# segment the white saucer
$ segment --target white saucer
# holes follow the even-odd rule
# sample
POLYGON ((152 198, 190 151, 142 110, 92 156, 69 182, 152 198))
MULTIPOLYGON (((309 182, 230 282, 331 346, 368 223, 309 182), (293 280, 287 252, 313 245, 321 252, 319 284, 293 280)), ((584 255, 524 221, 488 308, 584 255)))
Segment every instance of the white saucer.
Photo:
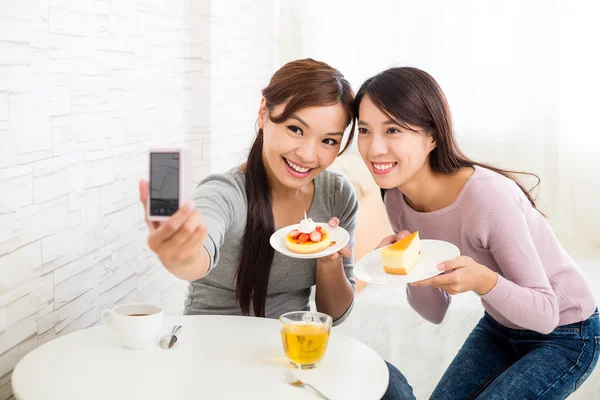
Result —
POLYGON ((422 251, 420 259, 408 275, 397 275, 385 273, 381 260, 380 252, 382 248, 374 250, 361 258, 354 266, 354 275, 359 279, 365 282, 375 284, 401 285, 429 278, 444 272, 437 269, 437 265, 441 263, 455 258, 460 255, 459 249, 453 244, 446 241, 422 239, 421 241, 422 251))
POLYGON ((290 257, 301 259, 314 259, 328 256, 336 253, 348 244, 350 237, 348 232, 340 226, 333 228, 326 223, 317 223, 317 225, 325 229, 329 232, 331 241, 335 241, 335 244, 320 252, 311 254, 300 254, 289 251, 285 243, 285 238, 292 230, 297 229, 299 224, 296 224, 281 228, 272 234, 270 238, 270 243, 273 248, 280 253, 290 257))

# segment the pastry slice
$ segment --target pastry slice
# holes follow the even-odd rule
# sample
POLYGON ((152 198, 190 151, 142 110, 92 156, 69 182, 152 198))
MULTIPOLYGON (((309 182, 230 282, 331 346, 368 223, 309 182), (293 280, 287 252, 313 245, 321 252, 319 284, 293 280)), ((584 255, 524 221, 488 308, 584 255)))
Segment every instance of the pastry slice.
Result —
POLYGON ((416 231, 412 234, 404 238, 392 245, 382 249, 381 252, 381 257, 384 269, 387 273, 399 275, 407 275, 414 267, 420 259, 421 251, 421 246, 418 231, 416 231))

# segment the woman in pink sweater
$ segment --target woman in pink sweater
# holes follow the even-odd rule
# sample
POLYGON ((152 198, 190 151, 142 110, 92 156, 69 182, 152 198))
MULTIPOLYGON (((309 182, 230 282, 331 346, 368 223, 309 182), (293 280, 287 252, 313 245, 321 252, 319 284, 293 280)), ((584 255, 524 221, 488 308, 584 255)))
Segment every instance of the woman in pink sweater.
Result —
POLYGON ((383 194, 389 219, 396 234, 384 240, 380 246, 390 244, 418 229, 421 238, 449 241, 459 247, 462 255, 437 266, 445 273, 406 287, 409 304, 426 320, 438 324, 443 320, 453 295, 472 290, 480 296, 485 312, 435 389, 432 399, 450 399, 565 398, 579 387, 593 371, 600 353, 600 325, 596 303, 589 283, 573 260, 561 246, 545 218, 526 189, 514 180, 509 172, 471 161, 459 149, 454 138, 450 112, 445 96, 435 80, 429 74, 414 68, 391 68, 364 82, 356 97, 355 106, 359 129, 359 151, 383 194))

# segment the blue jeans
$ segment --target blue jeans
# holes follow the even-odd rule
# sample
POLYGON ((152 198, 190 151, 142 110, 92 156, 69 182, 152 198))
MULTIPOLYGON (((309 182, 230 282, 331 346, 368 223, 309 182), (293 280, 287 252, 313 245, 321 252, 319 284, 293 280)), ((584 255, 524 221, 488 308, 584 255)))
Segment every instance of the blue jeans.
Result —
POLYGON ((414 400, 416 399, 413 393, 413 390, 402 373, 395 367, 391 363, 386 362, 389 372, 389 382, 387 390, 381 400, 414 400))
POLYGON ((507 328, 497 322, 486 313, 471 333, 445 373, 432 394, 431 399, 538 399, 564 399, 580 387, 589 376, 597 363, 600 352, 600 325, 598 309, 585 321, 557 327, 554 331, 547 335, 527 330, 516 330, 507 328))

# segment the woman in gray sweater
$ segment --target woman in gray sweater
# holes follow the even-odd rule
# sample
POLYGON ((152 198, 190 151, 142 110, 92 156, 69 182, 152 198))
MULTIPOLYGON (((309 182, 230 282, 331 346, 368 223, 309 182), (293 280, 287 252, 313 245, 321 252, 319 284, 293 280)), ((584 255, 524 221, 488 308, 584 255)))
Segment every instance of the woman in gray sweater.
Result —
MULTIPOLYGON (((289 62, 276 72, 264 90, 258 114, 258 132, 245 164, 221 174, 210 175, 199 184, 193 202, 182 208, 164 224, 150 223, 149 246, 157 254, 165 268, 179 278, 190 281, 190 290, 186 303, 185 314, 211 314, 244 315, 275 318, 289 311, 308 310, 311 287, 316 284, 316 305, 318 310, 331 316, 335 325, 341 323, 351 311, 354 294, 352 247, 356 221, 357 201, 352 186, 346 178, 326 169, 351 144, 354 134, 353 91, 340 72, 324 63, 307 59, 289 62), (292 259, 274 251, 269 242, 270 235, 278 228, 297 223, 303 218, 305 212, 316 221, 328 221, 333 226, 339 225, 350 232, 350 244, 332 256, 313 260, 292 259), (340 152, 344 131, 352 121, 350 135, 344 148, 340 152)), ((390 384, 385 399, 413 398, 412 390, 400 372, 390 365, 390 384)), ((142 180, 140 184, 141 202, 146 205, 148 184, 142 180)))

